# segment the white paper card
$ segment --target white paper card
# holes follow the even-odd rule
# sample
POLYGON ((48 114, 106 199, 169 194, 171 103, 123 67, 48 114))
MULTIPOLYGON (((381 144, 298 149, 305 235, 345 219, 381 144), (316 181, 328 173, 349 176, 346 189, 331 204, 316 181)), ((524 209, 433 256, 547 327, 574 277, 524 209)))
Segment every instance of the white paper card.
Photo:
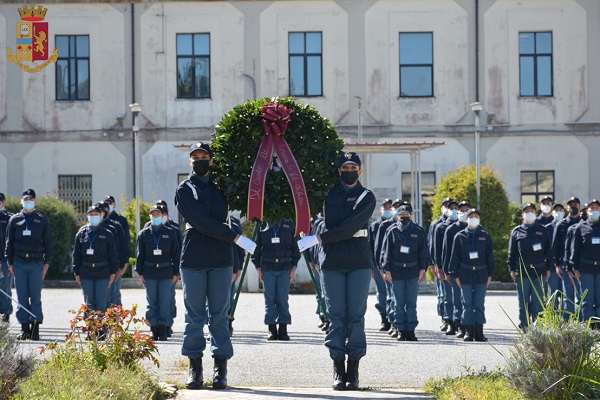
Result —
POLYGON ((599 244, 600 244, 600 237, 592 237, 592 244, 596 245, 599 244))
POLYGON ((89 248, 86 250, 86 254, 89 255, 94 255, 94 250, 93 248, 89 248))
POLYGON ((542 250, 542 245, 539 243, 535 243, 537 244, 533 244, 533 251, 538 251, 542 250))
POLYGON ((29 230, 24 230, 23 232, 23 236, 31 236, 31 231, 29 230))
POLYGON ((474 252, 469 252, 469 255, 470 259, 477 259, 478 257, 478 251, 472 251, 474 252))
POLYGON ((401 246, 401 250, 400 248, 401 253, 408 254, 410 251, 410 247, 406 246, 401 246))
POLYGON ((273 237, 271 240, 272 244, 279 244, 280 242, 280 238, 278 237, 273 237))
POLYGON ((160 249, 154 249, 153 251, 153 255, 158 256, 162 255, 162 250, 160 249))

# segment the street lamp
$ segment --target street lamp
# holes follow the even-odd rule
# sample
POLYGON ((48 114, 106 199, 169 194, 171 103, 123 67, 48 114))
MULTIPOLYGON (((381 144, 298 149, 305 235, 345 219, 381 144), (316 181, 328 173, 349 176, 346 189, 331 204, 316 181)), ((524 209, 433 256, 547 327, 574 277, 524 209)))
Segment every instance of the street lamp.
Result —
POLYGON ((139 155, 139 141, 138 134, 139 130, 138 121, 138 116, 142 109, 142 104, 134 103, 129 105, 131 111, 134 119, 133 122, 132 130, 134 137, 135 166, 134 181, 135 190, 136 208, 136 235, 140 230, 140 207, 139 205, 141 196, 140 193, 140 182, 139 176, 140 172, 139 155))
POLYGON ((476 195, 477 201, 476 205, 477 209, 480 209, 480 113, 483 108, 482 104, 478 102, 473 102, 475 103, 470 104, 471 109, 475 114, 475 154, 476 176, 476 195))

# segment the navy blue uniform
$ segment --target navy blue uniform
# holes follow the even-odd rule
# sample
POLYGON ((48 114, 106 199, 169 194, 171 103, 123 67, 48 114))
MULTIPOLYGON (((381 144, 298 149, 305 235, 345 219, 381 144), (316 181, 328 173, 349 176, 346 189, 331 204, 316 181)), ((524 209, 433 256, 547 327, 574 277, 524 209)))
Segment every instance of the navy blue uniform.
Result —
MULTIPOLYGON (((310 262, 312 262, 315 268, 313 271, 313 277, 314 275, 316 285, 318 285, 324 304, 325 302, 325 289, 321 277, 321 271, 319 259, 319 253, 321 248, 321 244, 318 244, 306 251, 310 262)), ((310 234, 313 235, 318 235, 324 231, 324 219, 322 213, 318 213, 317 217, 312 222, 310 234)), ((323 304, 319 301, 319 296, 315 294, 317 305, 316 312, 324 325, 325 323, 325 311, 322 307, 327 305, 323 304)))
POLYGON ((7 323, 9 316, 13 311, 12 301, 8 298, 12 296, 12 287, 13 277, 9 274, 8 267, 5 256, 5 251, 6 233, 9 219, 13 215, 4 209, 0 210, 0 287, 8 296, 0 293, 0 314, 4 314, 4 319, 7 323))
POLYGON ((589 218, 587 221, 583 221, 574 228, 569 261, 572 268, 580 273, 581 291, 587 293, 583 299, 582 308, 582 320, 586 321, 591 318, 600 318, 600 221, 593 222, 589 218))
MULTIPOLYGON (((375 257, 374 262, 375 266, 373 270, 373 275, 376 286, 376 296, 377 300, 375 306, 384 321, 387 320, 386 300, 387 294, 386 285, 380 272, 379 269, 380 264, 375 257)), ((376 240, 379 227, 382 223, 388 220, 381 217, 369 226, 368 234, 369 244, 372 252, 375 254, 375 240, 376 240)))
POLYGON ((530 320, 534 320, 542 309, 542 303, 544 296, 542 288, 543 279, 547 272, 553 268, 551 246, 551 240, 546 229, 538 223, 530 224, 523 223, 512 230, 508 250, 508 267, 510 271, 515 273, 519 302, 519 317, 521 328, 528 327, 530 320))
MULTIPOLYGON (((443 258, 443 244, 446 230, 457 221, 450 218, 447 218, 444 222, 437 224, 433 237, 434 243, 434 253, 431 257, 440 270, 444 271, 443 258)), ((453 314, 454 310, 452 298, 453 298, 453 284, 446 281, 442 281, 443 305, 443 319, 449 323, 453 321, 453 314)))
MULTIPOLYGON (((125 239, 125 235, 122 227, 119 222, 106 218, 101 222, 100 226, 102 226, 109 230, 113 235, 115 241, 117 254, 119 265, 119 269, 123 269, 126 262, 127 264, 130 251, 129 244, 125 239)), ((120 289, 121 281, 116 279, 110 287, 108 292, 107 303, 107 308, 113 305, 122 305, 120 289)))
MULTIPOLYGON (((450 275, 449 269, 449 265, 452 252, 455 235, 466 228, 467 224, 466 222, 456 221, 447 228, 444 233, 444 238, 442 244, 441 267, 445 275, 450 275)), ((461 290, 458 286, 455 280, 453 280, 451 293, 452 294, 444 297, 444 309, 448 316, 449 321, 459 324, 462 318, 463 309, 462 307, 461 290)))
MULTIPOLYGON (((435 251, 435 230, 439 224, 444 222, 447 218, 446 214, 442 214, 439 218, 431 223, 428 232, 427 236, 430 258, 431 258, 430 265, 435 265, 435 261, 434 257, 435 251)), ((443 282, 439 280, 438 275, 434 273, 434 280, 436 285, 437 299, 437 312, 439 316, 443 318, 444 314, 444 305, 443 286, 443 282)))

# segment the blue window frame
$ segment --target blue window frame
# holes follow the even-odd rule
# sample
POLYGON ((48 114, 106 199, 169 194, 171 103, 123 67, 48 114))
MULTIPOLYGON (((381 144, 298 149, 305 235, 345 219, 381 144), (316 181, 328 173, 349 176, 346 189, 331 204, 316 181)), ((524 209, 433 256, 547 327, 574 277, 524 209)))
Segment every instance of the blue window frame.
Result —
POLYGON ((519 53, 520 75, 520 97, 549 97, 553 96, 553 65, 552 32, 519 32, 519 53))
POLYGON ((55 76, 55 98, 59 101, 67 101, 90 100, 90 54, 89 35, 55 35, 55 44, 58 51, 58 58, 56 63, 55 76))
POLYGON ((195 33, 193 34, 176 34, 177 60, 177 98, 211 98, 210 71, 210 33, 195 33))
POLYGON ((314 97, 323 95, 322 86, 322 32, 290 32, 288 37, 289 59, 289 92, 291 96, 304 97, 314 97))
POLYGON ((400 97, 433 97, 433 33, 429 32, 412 32, 410 33, 399 33, 399 67, 400 97))

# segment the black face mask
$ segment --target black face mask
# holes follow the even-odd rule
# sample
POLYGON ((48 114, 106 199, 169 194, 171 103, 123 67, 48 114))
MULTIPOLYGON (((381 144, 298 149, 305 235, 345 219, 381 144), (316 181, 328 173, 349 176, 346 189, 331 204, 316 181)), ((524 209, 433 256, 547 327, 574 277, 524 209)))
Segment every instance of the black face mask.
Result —
POLYGON ((342 182, 346 184, 347 185, 352 185, 357 182, 358 178, 358 171, 341 171, 341 175, 340 175, 342 182))
POLYGON ((197 176, 203 176, 207 174, 210 168, 209 164, 210 160, 194 160, 193 163, 193 170, 197 176))
POLYGON ((570 215, 573 216, 577 216, 579 213, 579 209, 575 207, 571 207, 570 210, 570 215))
POLYGON ((401 224, 406 226, 407 225, 411 222, 411 217, 401 217, 400 220, 401 224))

